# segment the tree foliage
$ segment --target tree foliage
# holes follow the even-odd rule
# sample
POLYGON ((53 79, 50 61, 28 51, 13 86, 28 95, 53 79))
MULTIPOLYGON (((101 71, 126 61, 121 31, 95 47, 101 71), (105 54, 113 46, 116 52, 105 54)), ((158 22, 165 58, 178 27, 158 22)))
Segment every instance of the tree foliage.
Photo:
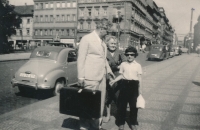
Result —
POLYGON ((0 53, 2 53, 4 51, 6 43, 7 45, 8 43, 8 37, 9 37, 14 34, 16 34, 16 27, 17 29, 20 25, 20 21, 21 21, 19 17, 16 16, 18 15, 14 12, 14 8, 16 8, 12 5, 10 5, 8 0, 0 0, 0 53))

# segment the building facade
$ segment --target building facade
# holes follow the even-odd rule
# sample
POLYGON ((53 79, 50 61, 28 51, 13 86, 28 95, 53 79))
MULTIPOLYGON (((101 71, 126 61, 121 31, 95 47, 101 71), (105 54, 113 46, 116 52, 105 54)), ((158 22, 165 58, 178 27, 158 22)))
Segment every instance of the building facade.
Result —
POLYGON ((52 0, 34 0, 34 15, 33 34, 33 38, 38 40, 39 44, 44 45, 49 42, 53 41, 58 40, 65 43, 70 43, 74 44, 76 37, 76 32, 77 24, 76 26, 77 16, 77 1, 75 0, 56 0, 58 1, 52 0))
POLYGON ((200 15, 198 18, 198 22, 195 24, 194 29, 194 50, 198 45, 199 43, 200 45, 200 15))
POLYGON ((14 10, 17 15, 21 18, 21 21, 20 28, 17 28, 16 31, 16 35, 13 35, 7 40, 12 43, 14 47, 14 49, 26 49, 30 44, 32 40, 33 30, 33 5, 26 5, 24 6, 15 6, 15 9, 14 10), (25 48, 22 47, 27 47, 25 48))
POLYGON ((162 21, 167 20, 166 16, 163 11, 162 13, 159 9, 153 0, 116 0, 78 0, 78 23, 77 30, 78 28, 77 37, 81 37, 95 29, 95 25, 97 21, 99 21, 103 19, 107 19, 108 21, 112 22, 113 25, 110 31, 113 35, 117 36, 120 44, 119 47, 124 48, 130 45, 137 47, 140 47, 140 45, 148 43, 162 43, 166 41, 172 42, 172 36, 173 31, 169 30, 172 28, 165 27, 163 24, 167 23, 169 21, 162 21), (163 13, 163 17, 162 14, 160 14, 163 13))

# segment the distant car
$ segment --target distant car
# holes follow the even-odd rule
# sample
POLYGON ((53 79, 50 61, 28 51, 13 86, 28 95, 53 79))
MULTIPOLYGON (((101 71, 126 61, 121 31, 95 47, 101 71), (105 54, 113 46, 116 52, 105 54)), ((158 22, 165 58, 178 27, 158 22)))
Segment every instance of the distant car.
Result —
POLYGON ((42 46, 44 47, 39 47, 34 50, 31 54, 29 61, 19 68, 17 72, 15 73, 14 77, 11 81, 13 87, 17 86, 18 87, 20 92, 25 93, 27 88, 33 88, 37 90, 40 89, 51 89, 54 95, 58 95, 59 94, 59 90, 65 85, 69 83, 69 84, 77 82, 77 54, 76 50, 69 48, 60 47, 52 46, 42 46))
POLYGON ((172 45, 172 47, 174 50, 175 55, 180 55, 180 52, 179 54, 180 50, 180 49, 178 45, 172 45))
POLYGON ((171 58, 175 56, 175 49, 172 45, 170 46, 168 52, 169 50, 169 57, 171 57, 171 58))
POLYGON ((161 60, 168 59, 169 57, 169 53, 166 45, 156 44, 157 45, 152 45, 150 50, 148 54, 147 55, 147 59, 150 60, 156 59, 161 60))
POLYGON ((188 48, 181 46, 179 46, 182 53, 187 53, 188 52, 188 48))

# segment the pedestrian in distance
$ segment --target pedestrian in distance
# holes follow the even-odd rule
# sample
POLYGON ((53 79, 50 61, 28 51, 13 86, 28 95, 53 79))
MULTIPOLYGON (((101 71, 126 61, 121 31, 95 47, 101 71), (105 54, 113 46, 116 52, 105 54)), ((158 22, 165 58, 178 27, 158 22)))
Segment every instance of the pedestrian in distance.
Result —
POLYGON ((200 54, 200 44, 198 44, 197 48, 196 46, 196 51, 198 55, 199 58, 200 54))
POLYGON ((82 38, 79 45, 78 54, 77 66, 78 76, 78 84, 85 89, 95 90, 97 89, 101 91, 101 114, 99 119, 88 119, 80 118, 80 129, 82 130, 86 130, 90 129, 95 130, 102 130, 103 128, 101 127, 103 115, 103 111, 105 102, 106 88, 106 74, 113 78, 115 77, 111 70, 106 58, 107 53, 107 49, 106 45, 103 41, 104 38, 107 34, 108 25, 109 25, 107 21, 101 21, 96 24, 96 29, 92 32, 82 37, 82 38))
MULTIPOLYGON (((120 75, 119 74, 119 67, 122 62, 126 61, 126 58, 121 50, 118 49, 118 47, 117 38, 115 36, 107 35, 107 37, 105 39, 105 43, 106 43, 108 48, 107 55, 107 60, 112 71, 115 75, 116 76, 120 75)), ((116 92, 118 91, 120 86, 116 84, 114 86, 110 86, 109 83, 109 79, 112 79, 108 77, 107 79, 106 86, 107 95, 106 98, 106 106, 107 114, 103 121, 104 122, 108 122, 110 119, 110 115, 111 105, 112 101, 114 101, 116 105, 117 101, 116 92)))
POLYGON ((121 86, 119 95, 118 100, 117 114, 116 123, 119 127, 119 130, 124 130, 124 126, 126 118, 126 114, 127 104, 129 104, 130 110, 130 122, 131 130, 137 130, 138 120, 137 122, 138 108, 136 108, 137 97, 142 93, 142 78, 141 80, 142 70, 141 65, 135 61, 135 59, 138 55, 137 50, 133 47, 128 47, 125 51, 125 56, 127 57, 127 61, 122 63, 120 66, 120 70, 119 71, 120 75, 116 78, 114 80, 110 81, 110 84, 111 86, 115 83, 121 80, 121 86))

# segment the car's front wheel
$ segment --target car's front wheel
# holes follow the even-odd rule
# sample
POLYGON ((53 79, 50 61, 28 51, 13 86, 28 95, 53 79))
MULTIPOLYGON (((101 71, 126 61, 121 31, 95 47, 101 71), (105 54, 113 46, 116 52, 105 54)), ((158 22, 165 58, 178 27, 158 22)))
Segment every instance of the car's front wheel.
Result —
POLYGON ((55 96, 60 94, 60 89, 64 87, 64 80, 58 80, 55 85, 53 93, 54 97, 55 96))

